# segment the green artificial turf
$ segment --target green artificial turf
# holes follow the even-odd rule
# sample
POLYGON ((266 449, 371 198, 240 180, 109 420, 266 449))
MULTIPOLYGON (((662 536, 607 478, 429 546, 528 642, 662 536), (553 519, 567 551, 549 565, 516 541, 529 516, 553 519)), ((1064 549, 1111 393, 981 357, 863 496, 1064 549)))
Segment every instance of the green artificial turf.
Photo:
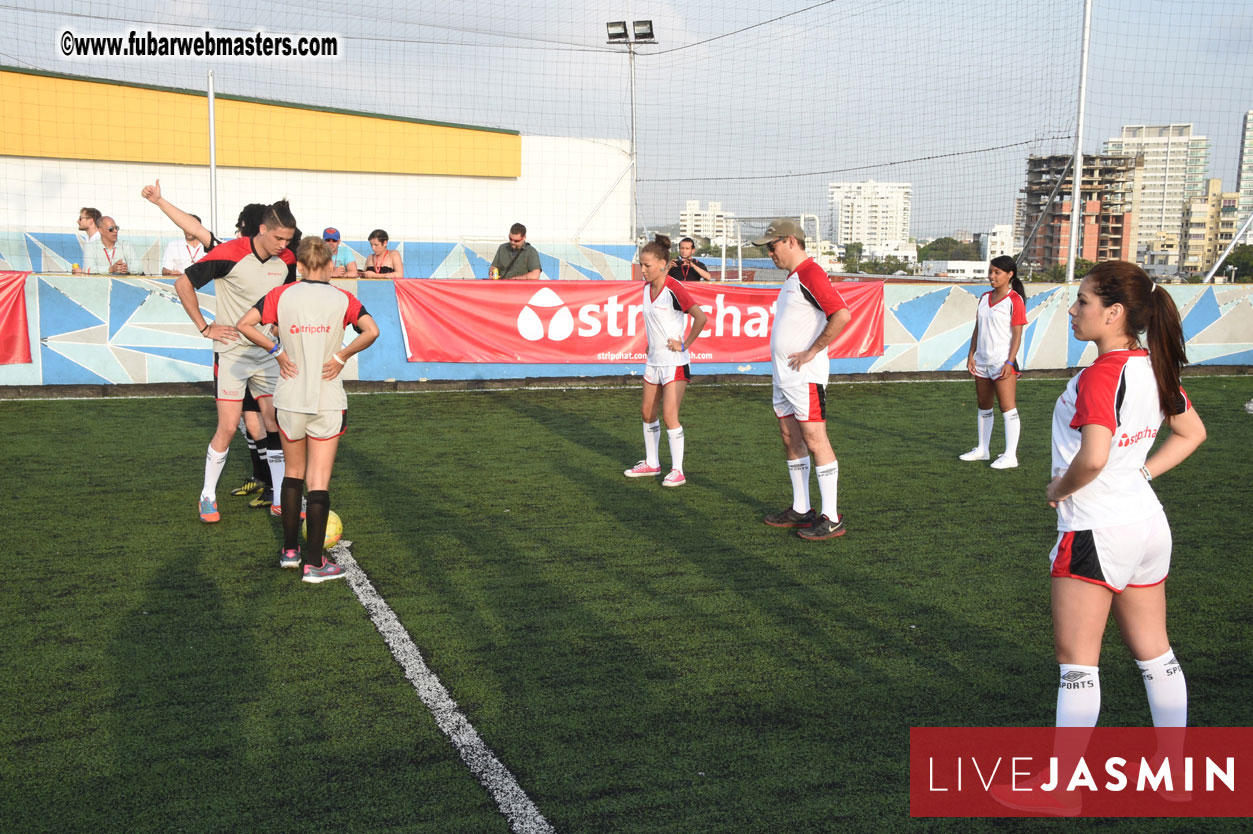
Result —
MULTIPOLYGON (((1051 725, 1056 672, 1048 610, 1047 554, 1057 533, 1045 500, 1051 411, 1064 379, 1021 383, 1021 468, 1000 472, 956 458, 975 442, 973 384, 954 383, 832 385, 827 400, 848 535, 812 544, 759 521, 791 500, 768 386, 691 386, 683 409, 688 485, 675 490, 620 474, 642 456, 638 389, 354 396, 330 492, 357 560, 481 736, 558 832, 1043 831, 1051 820, 910 820, 908 798, 909 727, 1051 725)), ((0 402, 4 425, 0 518, 8 537, 0 590, 0 692, 9 708, 0 726, 0 828, 6 831, 355 831, 505 832, 509 825, 436 726, 346 582, 309 586, 277 567, 278 524, 227 491, 246 476, 246 452, 237 443, 218 493, 223 522, 202 526, 194 510, 214 414, 207 399, 0 402)), ((1171 518, 1175 550, 1169 589, 1172 642, 1188 676, 1191 724, 1249 726, 1250 593, 1242 560, 1249 542, 1253 380, 1209 377, 1185 380, 1210 440, 1180 468, 1153 482, 1171 518)), ((1111 625, 1102 664, 1102 725, 1145 725, 1149 718, 1139 674, 1111 625)), ((1130 832, 1197 830, 1189 820, 1080 820, 1079 827, 1130 832)))

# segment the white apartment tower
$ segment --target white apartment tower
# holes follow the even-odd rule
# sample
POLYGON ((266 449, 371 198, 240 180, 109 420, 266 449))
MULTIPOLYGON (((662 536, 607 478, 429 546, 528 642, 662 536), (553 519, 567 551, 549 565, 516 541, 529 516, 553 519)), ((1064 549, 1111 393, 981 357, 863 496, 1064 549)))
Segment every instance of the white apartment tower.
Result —
MULTIPOLYGON (((1239 165, 1237 172, 1238 212, 1237 230, 1253 212, 1253 110, 1244 114, 1239 165)), ((1242 244, 1253 244, 1253 228, 1242 239, 1242 244)))
POLYGON ((909 242, 912 187, 910 183, 886 183, 866 181, 853 183, 829 183, 829 197, 836 244, 841 246, 856 242, 864 243, 867 249, 903 245, 909 242))
POLYGON ((1143 165, 1137 172, 1137 181, 1133 202, 1135 217, 1135 236, 1137 251, 1142 259, 1148 251, 1178 246, 1184 206, 1192 197, 1205 196, 1209 156, 1209 143, 1205 136, 1193 136, 1191 123, 1162 125, 1124 125, 1120 136, 1105 141, 1104 154, 1143 155, 1143 165))
POLYGON ((680 232, 682 236, 696 238, 707 238, 715 245, 719 245, 725 240, 730 241, 734 239, 735 214, 723 210, 720 202, 710 201, 706 209, 702 209, 699 200, 687 200, 685 210, 680 213, 680 232))

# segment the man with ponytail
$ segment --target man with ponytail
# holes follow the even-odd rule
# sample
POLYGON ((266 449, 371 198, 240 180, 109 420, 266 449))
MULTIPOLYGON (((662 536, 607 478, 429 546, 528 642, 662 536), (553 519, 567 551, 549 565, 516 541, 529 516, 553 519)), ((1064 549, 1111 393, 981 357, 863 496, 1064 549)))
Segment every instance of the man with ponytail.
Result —
POLYGON ((1048 503, 1057 510, 1059 536, 1051 554, 1051 590, 1056 656, 1061 669, 1056 709, 1056 726, 1095 727, 1100 706, 1099 660, 1101 645, 1111 607, 1144 681, 1155 727, 1186 726, 1187 692, 1183 673, 1167 635, 1165 581, 1169 572, 1172 541, 1167 519, 1150 483, 1185 460, 1206 438, 1205 428, 1180 385, 1180 371, 1186 360, 1180 317, 1172 298, 1133 263, 1115 261, 1098 264, 1083 280, 1069 312, 1075 339, 1096 343, 1097 359, 1072 379, 1056 403, 1052 428, 1052 479, 1046 490, 1048 503), (1170 428, 1170 436, 1149 454, 1163 421, 1170 428))

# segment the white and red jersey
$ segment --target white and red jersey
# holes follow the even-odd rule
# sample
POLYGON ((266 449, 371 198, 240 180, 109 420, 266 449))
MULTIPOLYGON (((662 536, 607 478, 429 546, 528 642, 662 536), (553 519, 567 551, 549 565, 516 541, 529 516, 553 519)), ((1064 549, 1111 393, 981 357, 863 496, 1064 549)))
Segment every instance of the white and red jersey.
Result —
MULTIPOLYGON (((296 276, 294 255, 286 248, 275 255, 263 259, 257 252, 252 238, 239 238, 215 245, 202 258, 186 268, 185 274, 195 288, 199 289, 215 280, 217 307, 216 323, 233 327, 249 308, 253 306, 268 292, 277 286, 295 281, 296 276)), ((231 342, 213 341, 213 350, 218 353, 246 352, 255 354, 261 349, 242 338, 231 342)))
MULTIPOLYGON (((1052 431, 1052 473, 1055 478, 1064 473, 1080 450, 1082 426, 1096 424, 1109 428, 1112 435, 1108 461, 1096 478, 1058 505, 1058 530, 1063 531, 1089 530, 1135 523, 1148 518, 1162 507, 1140 471, 1165 418, 1147 350, 1116 350, 1102 355, 1090 366, 1072 378, 1054 407, 1052 431)), ((1192 407, 1181 388, 1181 404, 1185 410, 1192 407)))
POLYGON ((368 314, 355 295, 325 282, 304 280, 272 289, 255 306, 261 313, 261 324, 277 324, 277 333, 285 352, 300 370, 294 378, 279 378, 273 402, 276 409, 309 414, 347 409, 346 396, 340 379, 322 380, 322 368, 343 345, 344 332, 349 325, 356 328, 359 318, 368 314))
POLYGON ((653 298, 652 283, 645 282, 643 293, 643 316, 648 344, 646 364, 660 366, 680 366, 690 364, 688 350, 676 351, 670 350, 667 346, 668 339, 684 340, 686 325, 686 311, 697 303, 679 281, 667 276, 660 292, 653 298))
POLYGON ((1010 360, 1009 354, 1012 338, 1012 327, 1027 324, 1024 299, 1012 289, 1001 300, 993 301, 994 290, 990 290, 981 296, 978 303, 976 318, 978 330, 974 361, 977 365, 985 366, 990 365, 999 366, 1010 360))
POLYGON ((825 327, 830 316, 848 306, 838 291, 834 289, 826 272, 810 257, 802 263, 788 276, 781 289, 776 303, 775 316, 771 332, 771 353, 775 386, 786 387, 814 383, 824 385, 828 382, 830 363, 826 350, 822 350, 809 362, 796 371, 788 366, 788 356, 808 349, 825 327))

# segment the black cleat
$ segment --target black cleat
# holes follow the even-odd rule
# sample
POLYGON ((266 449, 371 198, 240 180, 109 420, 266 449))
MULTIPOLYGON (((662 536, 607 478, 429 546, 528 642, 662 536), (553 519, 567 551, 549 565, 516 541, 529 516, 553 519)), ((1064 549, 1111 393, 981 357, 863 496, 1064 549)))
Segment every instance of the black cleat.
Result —
POLYGON ((830 539, 844 535, 846 531, 841 513, 837 522, 832 522, 826 515, 822 515, 810 526, 801 529, 797 531, 798 536, 804 539, 812 541, 830 539))
POLYGON ((808 527, 814 524, 817 518, 817 514, 812 508, 805 513, 799 513, 790 507, 784 510, 767 516, 763 519, 765 524, 776 527, 787 528, 808 527))

